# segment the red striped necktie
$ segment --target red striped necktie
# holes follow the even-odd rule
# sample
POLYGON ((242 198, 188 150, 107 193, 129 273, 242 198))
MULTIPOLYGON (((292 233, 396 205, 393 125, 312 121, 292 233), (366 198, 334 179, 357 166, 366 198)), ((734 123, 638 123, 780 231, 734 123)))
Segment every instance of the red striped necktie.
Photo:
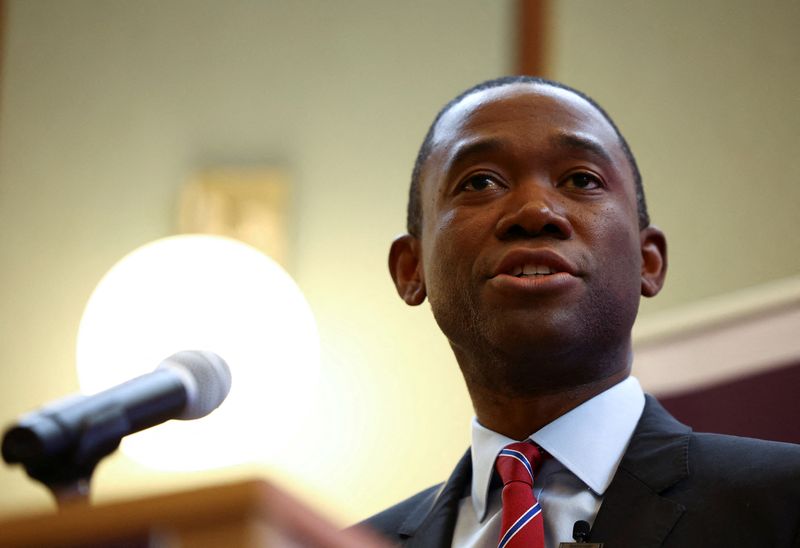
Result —
POLYGON ((504 485, 502 493, 502 525, 497 548, 545 548, 544 540, 543 519, 540 506, 533 493, 533 484, 534 476, 542 460, 542 452, 530 442, 519 442, 510 444, 500 451, 495 464, 496 469, 504 485))

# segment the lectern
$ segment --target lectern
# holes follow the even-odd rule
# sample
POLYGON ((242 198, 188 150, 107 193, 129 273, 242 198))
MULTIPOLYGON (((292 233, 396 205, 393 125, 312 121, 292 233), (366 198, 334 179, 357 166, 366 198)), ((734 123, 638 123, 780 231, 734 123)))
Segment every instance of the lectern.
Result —
POLYGON ((94 506, 86 505, 69 506, 52 515, 40 515, 0 521, 0 545, 4 548, 18 547, 143 548, 235 548, 241 547, 290 548, 387 548, 387 544, 367 531, 354 530, 342 531, 292 496, 265 481, 249 481, 142 499, 94 506))

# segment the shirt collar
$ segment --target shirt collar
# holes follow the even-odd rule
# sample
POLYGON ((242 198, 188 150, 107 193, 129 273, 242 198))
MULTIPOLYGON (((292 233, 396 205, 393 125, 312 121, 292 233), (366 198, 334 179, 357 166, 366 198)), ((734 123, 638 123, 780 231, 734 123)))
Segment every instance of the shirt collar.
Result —
MULTIPOLYGON (((556 460, 585 483, 598 495, 603 495, 611 482, 644 408, 644 394, 637 380, 632 376, 590 399, 543 427, 528 438, 544 449, 556 460)), ((471 492, 474 509, 479 519, 483 520, 486 512, 488 491, 497 454, 505 446, 516 441, 486 428, 473 417, 471 454, 473 469, 471 492)))

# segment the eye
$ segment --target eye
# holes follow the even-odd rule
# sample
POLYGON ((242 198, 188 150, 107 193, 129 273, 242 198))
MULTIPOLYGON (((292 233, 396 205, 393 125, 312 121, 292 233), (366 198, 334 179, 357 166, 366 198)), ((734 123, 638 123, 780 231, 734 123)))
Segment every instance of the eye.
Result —
POLYGON ((588 172, 576 172, 567 177, 561 185, 581 190, 592 190, 601 188, 604 186, 601 179, 597 176, 588 172))
POLYGON ((469 177, 458 186, 460 190, 468 192, 478 192, 495 189, 500 187, 500 184, 493 176, 484 174, 477 174, 469 177))

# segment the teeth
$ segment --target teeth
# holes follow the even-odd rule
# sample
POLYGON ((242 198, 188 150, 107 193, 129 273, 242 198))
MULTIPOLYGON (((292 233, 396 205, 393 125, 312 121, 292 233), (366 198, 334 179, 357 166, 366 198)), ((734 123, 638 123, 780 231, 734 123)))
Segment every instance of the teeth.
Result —
POLYGON ((512 269, 511 275, 518 276, 527 276, 544 275, 553 274, 554 272, 551 268, 543 265, 526 264, 523 266, 519 266, 512 269))

